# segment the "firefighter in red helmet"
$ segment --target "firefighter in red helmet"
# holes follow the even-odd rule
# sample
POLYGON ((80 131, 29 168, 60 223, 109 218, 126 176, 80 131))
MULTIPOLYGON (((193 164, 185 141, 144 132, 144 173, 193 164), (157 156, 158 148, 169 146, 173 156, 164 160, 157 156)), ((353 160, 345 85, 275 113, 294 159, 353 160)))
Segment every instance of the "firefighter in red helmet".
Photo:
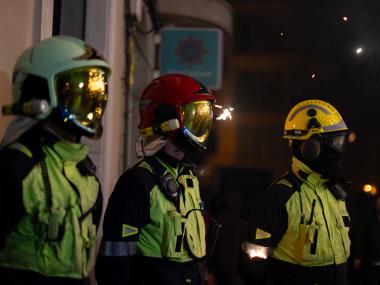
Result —
POLYGON ((134 166, 125 171, 119 179, 110 198, 104 221, 104 233, 96 265, 96 275, 98 284, 160 284, 164 285, 191 284, 204 284, 204 258, 206 254, 205 227, 198 180, 194 172, 194 166, 188 159, 188 153, 205 149, 212 125, 214 96, 205 86, 188 76, 180 74, 168 74, 153 80, 142 93, 139 106, 141 120, 139 126, 140 134, 136 143, 137 156, 144 158, 134 166))

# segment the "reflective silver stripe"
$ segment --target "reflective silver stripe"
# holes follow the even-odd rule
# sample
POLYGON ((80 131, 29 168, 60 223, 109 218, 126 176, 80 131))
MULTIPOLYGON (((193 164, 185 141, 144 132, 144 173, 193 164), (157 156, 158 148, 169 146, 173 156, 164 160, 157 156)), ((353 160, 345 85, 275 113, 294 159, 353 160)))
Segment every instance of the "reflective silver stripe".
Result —
POLYGON ((103 241, 101 247, 101 254, 104 256, 131 256, 135 254, 136 250, 137 242, 132 242, 112 241, 103 241))
POLYGON ((312 108, 317 109, 328 115, 330 115, 331 114, 329 110, 318 105, 313 104, 309 104, 304 106, 303 106, 299 108, 293 112, 289 119, 289 121, 292 121, 297 114, 303 110, 307 109, 311 109, 312 108))
POLYGON ((258 257, 263 259, 267 259, 269 255, 271 255, 273 249, 269 247, 266 247, 258 245, 245 241, 242 244, 242 248, 244 252, 246 252, 249 256, 251 258, 258 257))
POLYGON ((342 118, 342 120, 336 124, 329 126, 327 126, 323 127, 323 130, 326 131, 332 131, 336 130, 347 129, 347 127, 345 123, 342 118))

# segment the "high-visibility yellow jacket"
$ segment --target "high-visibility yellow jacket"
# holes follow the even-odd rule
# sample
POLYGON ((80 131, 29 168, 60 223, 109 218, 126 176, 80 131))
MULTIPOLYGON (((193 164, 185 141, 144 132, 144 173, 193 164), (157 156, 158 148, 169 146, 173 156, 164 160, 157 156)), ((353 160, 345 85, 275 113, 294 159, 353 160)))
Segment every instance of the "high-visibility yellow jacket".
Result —
POLYGON ((0 156, 1 169, 9 174, 7 178, 2 175, 3 185, 1 191, 20 192, 20 201, 6 201, 6 203, 15 203, 12 207, 23 209, 23 213, 17 213, 20 217, 12 226, 7 232, 1 249, 0 262, 0 267, 33 271, 45 276, 81 279, 87 277, 92 267, 91 261, 95 252, 96 226, 93 220, 93 213, 98 206, 97 211, 101 211, 98 199, 101 195, 100 186, 96 177, 90 173, 84 173, 77 167, 86 157, 89 151, 88 146, 56 140, 39 146, 40 155, 35 153, 36 144, 30 146, 22 142, 16 142, 3 149, 0 156), (26 172, 21 181, 10 181, 18 177, 17 172, 26 172), (20 189, 7 188, 11 185, 20 185, 20 189), (9 169, 3 169, 5 164, 9 169), (19 207, 16 203, 21 203, 19 207), (14 160, 10 161, 13 156, 14 160))
MULTIPOLYGON (((344 266, 350 254, 349 224, 350 220, 344 200, 335 197, 332 190, 328 188, 328 180, 312 170, 294 156, 291 171, 271 185, 254 204, 251 223, 246 241, 253 244, 271 248, 271 269, 283 272, 294 272, 290 276, 296 280, 314 280, 310 275, 327 274, 332 274, 331 279, 335 279, 336 270, 344 266)), ((280 279, 285 277, 280 275, 274 278, 280 279)), ((272 272, 273 277, 277 272, 272 272)))

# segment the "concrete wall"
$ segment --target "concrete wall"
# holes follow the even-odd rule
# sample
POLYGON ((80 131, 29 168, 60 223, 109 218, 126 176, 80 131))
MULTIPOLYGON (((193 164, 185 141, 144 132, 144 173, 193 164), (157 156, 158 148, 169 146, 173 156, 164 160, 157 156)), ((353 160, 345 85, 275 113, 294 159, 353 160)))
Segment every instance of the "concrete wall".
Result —
MULTIPOLYGON (((33 43, 33 36, 35 5, 35 1, 13 0, 1 0, 0 7, 0 57, 0 106, 7 104, 12 103, 11 86, 11 76, 13 67, 18 57, 22 51, 33 43)), ((12 118, 8 117, 0 116, 0 137, 2 137, 7 126, 12 118)))
POLYGON ((228 35, 231 35, 233 31, 233 26, 232 7, 226 0, 194 0, 190 1, 186 0, 157 0, 159 13, 166 18, 172 18, 172 25, 185 24, 187 19, 192 19, 192 22, 187 22, 192 25, 201 25, 201 23, 208 23, 209 26, 222 28, 228 35))
MULTIPOLYGON (((104 132, 101 140, 99 165, 100 174, 100 178, 102 182, 105 203, 109 197, 118 178, 123 170, 124 165, 125 131, 125 108, 126 94, 124 81, 125 75, 125 67, 124 20, 124 1, 118 0, 119 1, 109 0, 105 9, 105 16, 106 24, 104 27, 104 41, 98 39, 98 45, 104 44, 103 52, 112 70, 109 87, 109 98, 105 115, 103 120, 104 132)), ((87 23, 86 40, 96 43, 96 29, 93 29, 94 25, 87 23)), ((93 21, 96 21, 97 17, 92 17, 93 21)))

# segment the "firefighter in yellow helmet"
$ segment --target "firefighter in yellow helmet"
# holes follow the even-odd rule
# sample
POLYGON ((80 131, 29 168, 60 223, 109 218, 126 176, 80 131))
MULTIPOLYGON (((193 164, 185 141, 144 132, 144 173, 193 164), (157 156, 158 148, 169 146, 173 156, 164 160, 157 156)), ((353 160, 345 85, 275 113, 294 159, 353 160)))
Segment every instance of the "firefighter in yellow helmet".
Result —
POLYGON ((286 119, 283 137, 289 140, 293 155, 290 170, 272 184, 254 203, 249 229, 242 247, 239 267, 241 275, 252 284, 264 284, 270 278, 273 284, 326 285, 347 285, 346 268, 346 263, 350 253, 350 240, 348 235, 350 219, 345 204, 347 180, 343 177, 341 165, 346 139, 347 126, 338 111, 329 103, 319 100, 308 100, 300 103, 292 108, 286 119))

